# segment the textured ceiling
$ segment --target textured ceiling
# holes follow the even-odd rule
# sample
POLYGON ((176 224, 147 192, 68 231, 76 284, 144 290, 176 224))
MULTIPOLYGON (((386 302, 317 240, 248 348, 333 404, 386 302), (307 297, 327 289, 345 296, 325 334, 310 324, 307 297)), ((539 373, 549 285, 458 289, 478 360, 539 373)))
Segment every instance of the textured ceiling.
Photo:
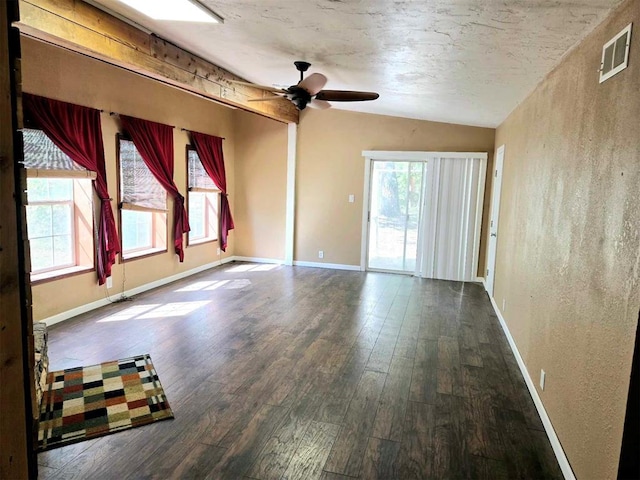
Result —
MULTIPOLYGON (((333 104, 336 108, 462 124, 494 127, 501 123, 514 108, 559 61, 563 55, 607 16, 623 0, 361 0, 199 0, 225 19, 223 25, 199 24, 151 20, 115 0, 92 0, 136 22, 160 36, 250 81, 266 85, 288 86, 297 82, 298 74, 293 65, 294 59, 312 62, 310 72, 323 72, 329 79, 326 88, 377 91, 381 96, 377 101, 352 104, 333 104)), ((596 82, 598 65, 593 64, 593 75, 596 82)))

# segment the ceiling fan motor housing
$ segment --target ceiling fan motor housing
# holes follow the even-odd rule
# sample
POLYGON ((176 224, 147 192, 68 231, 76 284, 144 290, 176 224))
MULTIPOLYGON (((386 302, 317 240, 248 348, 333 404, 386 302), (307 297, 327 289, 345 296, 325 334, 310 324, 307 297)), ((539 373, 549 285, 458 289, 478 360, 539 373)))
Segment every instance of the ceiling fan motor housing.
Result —
POLYGON ((307 105, 311 100, 311 95, 304 89, 295 85, 288 88, 286 96, 299 110, 305 109, 307 105))

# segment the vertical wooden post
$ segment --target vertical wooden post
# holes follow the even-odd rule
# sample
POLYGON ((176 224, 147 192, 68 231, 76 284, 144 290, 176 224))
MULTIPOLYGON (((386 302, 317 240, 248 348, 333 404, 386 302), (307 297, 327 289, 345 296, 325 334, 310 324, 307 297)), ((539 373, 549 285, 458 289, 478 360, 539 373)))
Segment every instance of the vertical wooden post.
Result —
POLYGON ((30 380, 33 376, 33 348, 32 325, 30 319, 30 288, 26 282, 25 253, 23 182, 18 159, 22 158, 21 134, 17 133, 19 108, 17 104, 20 79, 20 55, 18 31, 11 27, 12 22, 18 20, 18 0, 0 1, 0 478, 37 478, 36 456, 33 447, 33 436, 32 393, 34 386, 30 380))

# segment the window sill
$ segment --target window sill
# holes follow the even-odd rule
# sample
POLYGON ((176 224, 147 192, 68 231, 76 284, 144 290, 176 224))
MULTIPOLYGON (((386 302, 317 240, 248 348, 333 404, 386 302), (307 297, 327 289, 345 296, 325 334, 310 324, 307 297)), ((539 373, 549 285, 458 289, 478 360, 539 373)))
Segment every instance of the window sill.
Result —
POLYGON ((31 274, 30 277, 31 285, 35 285, 58 280, 95 270, 93 266, 75 266, 41 273, 31 274))
POLYGON ((190 240, 189 239, 187 247, 193 246, 200 245, 208 243, 215 243, 219 240, 216 238, 202 238, 200 239, 194 240, 190 240))
POLYGON ((153 248, 151 249, 146 249, 128 253, 121 256, 121 260, 126 262, 127 261, 139 259, 164 253, 168 252, 167 248, 153 248))

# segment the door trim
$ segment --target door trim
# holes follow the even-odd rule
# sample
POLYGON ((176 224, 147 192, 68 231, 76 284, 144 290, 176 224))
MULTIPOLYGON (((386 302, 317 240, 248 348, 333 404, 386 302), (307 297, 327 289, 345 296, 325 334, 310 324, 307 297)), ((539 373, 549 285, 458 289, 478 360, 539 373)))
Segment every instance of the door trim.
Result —
POLYGON ((494 160, 495 163, 492 172, 495 171, 494 182, 492 186, 491 201, 491 208, 489 218, 487 245, 487 250, 485 270, 484 274, 485 278, 485 289, 491 298, 493 297, 495 282, 495 274, 497 251, 498 234, 501 193, 504 164, 504 159, 505 145, 503 144, 497 148, 494 160), (492 221, 495 220, 497 226, 496 231, 496 238, 493 249, 491 239, 492 231, 492 221), (489 276, 487 271, 491 271, 491 282, 489 282, 489 276), (493 265, 490 265, 491 258, 493 261, 493 265), (492 256, 491 250, 494 251, 492 256))
POLYGON ((366 271, 368 247, 368 228, 369 220, 370 198, 370 182, 372 158, 370 157, 365 157, 364 168, 365 168, 364 175, 363 206, 361 240, 361 246, 360 271, 366 271))

